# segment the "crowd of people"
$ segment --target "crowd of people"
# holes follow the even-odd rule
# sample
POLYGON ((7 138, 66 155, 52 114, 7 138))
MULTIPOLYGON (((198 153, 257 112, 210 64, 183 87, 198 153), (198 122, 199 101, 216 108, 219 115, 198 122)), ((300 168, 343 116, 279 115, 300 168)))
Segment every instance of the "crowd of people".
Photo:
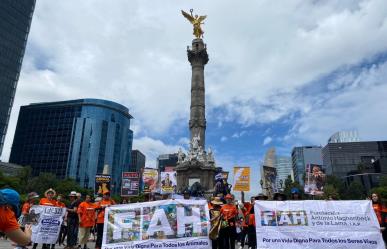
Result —
MULTIPOLYGON (((0 231, 12 241, 20 248, 31 245, 33 249, 39 248, 37 243, 31 244, 31 237, 32 233, 31 226, 26 220, 33 205, 51 206, 65 208, 66 214, 56 243, 51 245, 45 244, 41 245, 43 249, 54 249, 56 244, 61 245, 65 245, 66 249, 87 249, 87 244, 92 233, 95 239, 95 248, 100 249, 102 244, 105 210, 106 207, 116 204, 110 196, 110 192, 106 191, 100 196, 93 201, 91 196, 87 195, 82 198, 82 194, 72 191, 67 195, 68 200, 65 206, 63 194, 57 195, 55 190, 50 188, 45 193, 42 199, 36 192, 32 192, 27 195, 27 199, 20 211, 20 196, 15 190, 9 189, 4 189, 0 190, 0 231)), ((225 194, 221 192, 215 194, 208 203, 209 208, 211 228, 209 234, 211 240, 213 249, 241 249, 247 247, 252 249, 256 249, 256 236, 254 206, 255 200, 265 201, 269 200, 268 196, 261 194, 253 197, 248 201, 245 200, 245 195, 241 191, 241 201, 236 200, 229 192, 225 194)), ((380 224, 381 231, 386 242, 387 236, 387 206, 382 203, 378 194, 373 193, 370 197, 376 215, 380 224)), ((303 200, 302 195, 299 189, 292 188, 290 200, 303 200)), ((277 201, 283 201, 287 200, 287 196, 281 192, 273 193, 272 200, 277 201)), ((190 191, 183 191, 183 199, 191 199, 192 196, 190 191)))
POLYGON ((31 207, 35 205, 49 206, 65 208, 66 212, 57 241, 55 244, 43 244, 41 249, 55 249, 56 244, 64 245, 68 249, 86 249, 91 233, 96 234, 95 249, 101 249, 102 243, 105 207, 116 204, 110 196, 110 192, 105 191, 101 197, 97 197, 93 202, 91 195, 86 195, 83 199, 81 194, 74 191, 68 194, 69 201, 67 206, 63 201, 64 197, 62 194, 57 195, 55 190, 51 188, 44 192, 44 197, 40 198, 36 192, 32 192, 27 195, 27 201, 23 204, 20 213, 20 195, 14 189, 2 189, 0 192, 0 231, 8 238, 15 243, 16 248, 24 248, 30 245, 35 249, 40 245, 36 243, 31 244, 31 237, 32 233, 31 226, 28 221, 31 207))
MULTIPOLYGON (((252 197, 248 203, 245 200, 244 192, 241 192, 241 200, 240 202, 235 199, 233 195, 220 193, 209 202, 209 206, 211 223, 210 238, 212 241, 212 249, 233 249, 237 246, 241 249, 247 246, 252 249, 256 249, 256 236, 254 206, 254 201, 259 200, 264 201, 268 200, 268 196, 262 194, 252 197)), ((301 194, 298 188, 293 188, 291 191, 291 200, 301 200, 301 194)), ((278 192, 273 194, 273 200, 279 201, 283 201, 287 199, 286 195, 280 192, 278 192)))

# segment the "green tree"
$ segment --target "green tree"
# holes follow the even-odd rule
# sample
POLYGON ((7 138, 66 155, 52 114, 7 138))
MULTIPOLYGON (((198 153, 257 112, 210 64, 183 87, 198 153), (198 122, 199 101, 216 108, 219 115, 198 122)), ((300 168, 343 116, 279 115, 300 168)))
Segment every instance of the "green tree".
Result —
POLYGON ((356 181, 353 181, 349 186, 346 191, 346 193, 344 196, 340 196, 344 199, 351 200, 358 200, 365 199, 366 197, 366 192, 364 186, 360 183, 356 181))
POLYGON ((54 188, 54 190, 57 186, 58 182, 55 175, 50 173, 41 173, 39 176, 31 178, 28 182, 28 185, 26 189, 28 193, 34 191, 38 193, 42 196, 46 190, 50 188, 54 188))
POLYGON ((295 181, 293 182, 290 175, 289 175, 287 179, 285 181, 285 186, 283 192, 288 198, 291 198, 291 191, 293 188, 297 188, 301 191, 300 192, 302 196, 304 193, 302 186, 300 185, 298 181, 295 181))
POLYGON ((338 191, 334 185, 328 184, 324 186, 324 192, 323 199, 329 199, 329 197, 331 197, 335 199, 340 199, 339 191, 338 191))

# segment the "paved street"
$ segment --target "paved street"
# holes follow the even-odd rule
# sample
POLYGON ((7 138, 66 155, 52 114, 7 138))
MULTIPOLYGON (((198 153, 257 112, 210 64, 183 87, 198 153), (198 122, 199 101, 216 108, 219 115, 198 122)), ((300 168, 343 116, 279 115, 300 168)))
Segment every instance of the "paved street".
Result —
MULTIPOLYGON (((11 246, 11 242, 8 240, 6 240, 0 239, 0 249, 12 249, 13 247, 11 246)), ((89 249, 90 247, 90 249, 95 247, 95 242, 89 242, 88 247, 89 249)), ((57 246, 54 248, 58 249, 62 249, 65 247, 61 246, 57 246)), ((40 246, 36 249, 41 249, 41 246, 40 246)), ((32 248, 32 246, 31 246, 27 248, 32 248)))

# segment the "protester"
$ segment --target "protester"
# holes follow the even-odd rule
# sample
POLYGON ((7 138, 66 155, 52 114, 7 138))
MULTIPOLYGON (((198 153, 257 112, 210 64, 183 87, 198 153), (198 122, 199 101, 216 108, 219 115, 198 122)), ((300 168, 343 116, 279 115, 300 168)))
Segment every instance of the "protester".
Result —
POLYGON ((238 213, 236 206, 233 203, 233 199, 232 195, 228 194, 225 197, 226 200, 226 204, 222 206, 221 210, 220 211, 223 217, 222 218, 222 223, 219 235, 220 248, 225 249, 235 249, 236 231, 235 224, 238 213))
POLYGON ((45 198, 42 198, 39 203, 39 205, 48 206, 57 206, 57 202, 54 198, 56 195, 56 191, 51 188, 47 190, 46 191, 44 194, 45 198))
MULTIPOLYGON (((54 198, 56 196, 56 192, 54 189, 50 188, 51 189, 46 190, 44 194, 45 198, 41 198, 39 205, 48 206, 57 206, 58 203, 57 202, 54 198)), ((43 244, 42 249, 49 249, 50 247, 50 245, 46 244, 43 244)), ((36 249, 38 244, 36 243, 35 242, 32 249, 36 249)), ((55 248, 55 244, 52 244, 50 249, 54 249, 55 248)))
POLYGON ((30 244, 31 240, 32 231, 30 225, 26 225, 24 233, 21 229, 16 218, 20 211, 19 208, 20 201, 20 197, 19 193, 12 189, 2 189, 0 192, 0 232, 4 233, 10 239, 19 246, 26 246, 30 244))
POLYGON ((77 209, 80 203, 80 202, 77 198, 77 194, 75 191, 71 191, 69 195, 70 200, 70 204, 67 207, 67 228, 68 226, 67 235, 67 249, 75 249, 76 245, 77 245, 78 235, 79 224, 79 220, 77 212, 77 209))
POLYGON ((302 197, 299 189, 297 188, 292 188, 291 191, 291 200, 302 200, 302 197))
MULTIPOLYGON (((60 231, 57 243, 60 245, 62 245, 64 241, 67 234, 67 215, 66 215, 63 220, 60 231)), ((59 194, 57 198, 57 206, 59 207, 66 208, 66 205, 62 202, 63 200, 63 195, 61 194, 59 194)))
POLYGON ((286 195, 281 192, 276 192, 275 194, 274 192, 273 200, 276 201, 286 201, 287 198, 286 195))
POLYGON ((100 202, 96 204, 97 212, 98 210, 97 221, 97 238, 95 246, 96 249, 100 249, 102 245, 103 231, 104 226, 105 208, 111 205, 115 205, 115 201, 114 200, 110 198, 110 192, 107 191, 103 193, 103 198, 100 202))
POLYGON ((90 236, 91 229, 95 224, 95 205, 92 201, 90 195, 86 195, 85 200, 85 201, 81 203, 78 207, 77 211, 79 219, 79 234, 78 234, 80 246, 84 248, 85 249, 87 248, 87 243, 90 236))
POLYGON ((36 192, 32 192, 27 195, 27 201, 23 204, 22 209, 22 214, 19 218, 19 223, 23 231, 25 224, 25 216, 29 214, 30 210, 30 208, 34 205, 38 203, 38 200, 39 196, 36 192))
POLYGON ((190 191, 187 189, 185 189, 183 193, 183 198, 186 199, 190 199, 190 191))
POLYGON ((248 216, 248 245, 250 249, 256 249, 257 246, 256 241, 256 228, 255 217, 254 208, 251 208, 250 212, 248 216))
POLYGON ((211 228, 210 233, 210 238, 212 241, 212 249, 221 249, 219 241, 219 232, 221 225, 222 220, 221 219, 221 207, 223 203, 220 198, 221 197, 216 197, 211 201, 212 207, 209 211, 210 215, 211 228))

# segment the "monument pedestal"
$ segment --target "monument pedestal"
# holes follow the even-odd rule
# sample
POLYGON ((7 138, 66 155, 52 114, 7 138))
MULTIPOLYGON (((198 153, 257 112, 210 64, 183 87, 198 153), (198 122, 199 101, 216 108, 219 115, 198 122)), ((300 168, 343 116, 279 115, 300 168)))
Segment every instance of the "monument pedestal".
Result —
POLYGON ((215 166, 202 161, 195 159, 189 161, 185 161, 178 165, 175 169, 177 173, 177 185, 178 183, 177 189, 181 191, 188 187, 191 187, 195 182, 199 182, 201 186, 205 192, 213 192, 216 169, 215 166))

